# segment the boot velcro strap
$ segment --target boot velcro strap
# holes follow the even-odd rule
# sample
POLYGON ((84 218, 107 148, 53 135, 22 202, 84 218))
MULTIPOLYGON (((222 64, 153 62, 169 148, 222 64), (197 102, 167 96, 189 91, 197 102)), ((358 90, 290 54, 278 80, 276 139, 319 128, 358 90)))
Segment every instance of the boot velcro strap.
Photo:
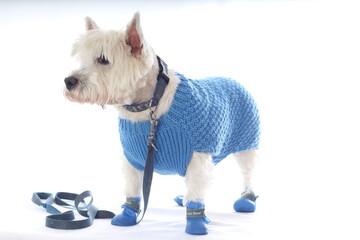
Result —
POLYGON ((250 200, 254 202, 255 202, 258 197, 259 196, 254 196, 256 195, 252 192, 243 192, 241 196, 243 198, 249 199, 250 200))
POLYGON ((203 208, 201 209, 187 209, 186 214, 187 218, 197 218, 206 217, 205 214, 205 209, 203 208))
POLYGON ((138 212, 140 210, 140 206, 139 202, 131 198, 127 198, 125 204, 124 202, 123 206, 126 206, 138 212))

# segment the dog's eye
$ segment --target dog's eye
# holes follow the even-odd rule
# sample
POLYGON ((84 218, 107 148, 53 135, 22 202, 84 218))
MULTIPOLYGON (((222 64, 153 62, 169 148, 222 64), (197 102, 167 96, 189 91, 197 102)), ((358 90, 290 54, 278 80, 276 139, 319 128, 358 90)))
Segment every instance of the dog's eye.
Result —
POLYGON ((97 63, 102 65, 106 65, 110 63, 109 62, 107 58, 103 55, 101 57, 97 58, 97 63))

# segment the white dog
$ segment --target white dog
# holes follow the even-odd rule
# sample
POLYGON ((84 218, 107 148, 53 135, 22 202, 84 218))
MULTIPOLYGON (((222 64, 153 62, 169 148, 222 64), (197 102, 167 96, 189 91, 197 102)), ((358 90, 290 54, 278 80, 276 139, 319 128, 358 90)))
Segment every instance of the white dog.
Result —
POLYGON ((112 220, 112 224, 122 226, 136 225, 141 195, 143 173, 149 144, 155 144, 155 172, 162 174, 177 174, 185 177, 187 191, 184 197, 179 196, 175 199, 179 205, 184 205, 187 209, 187 223, 185 231, 190 234, 202 235, 207 233, 204 205, 204 196, 210 179, 212 167, 230 154, 234 155, 241 168, 244 177, 241 197, 234 203, 234 209, 238 212, 255 212, 255 196, 252 190, 251 177, 255 162, 259 139, 259 120, 257 108, 250 94, 239 83, 226 78, 208 78, 200 80, 192 80, 167 68, 166 64, 159 58, 145 40, 139 23, 139 13, 136 13, 124 31, 105 31, 100 29, 92 19, 86 18, 87 32, 74 44, 72 54, 80 57, 81 67, 65 79, 64 95, 71 101, 102 105, 114 105, 119 112, 119 130, 124 153, 125 193, 127 200, 122 207, 124 211, 112 220))

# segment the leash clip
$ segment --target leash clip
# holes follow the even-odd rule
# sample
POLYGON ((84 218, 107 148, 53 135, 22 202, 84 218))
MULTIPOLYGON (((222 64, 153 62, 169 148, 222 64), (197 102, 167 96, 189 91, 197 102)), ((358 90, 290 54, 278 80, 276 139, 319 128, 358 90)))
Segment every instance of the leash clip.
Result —
POLYGON ((153 97, 150 101, 149 108, 150 111, 149 112, 151 127, 147 145, 152 147, 156 152, 157 150, 157 149, 154 143, 155 139, 155 130, 158 123, 157 117, 155 113, 156 109, 157 111, 157 106, 154 107, 152 106, 153 102, 153 97))

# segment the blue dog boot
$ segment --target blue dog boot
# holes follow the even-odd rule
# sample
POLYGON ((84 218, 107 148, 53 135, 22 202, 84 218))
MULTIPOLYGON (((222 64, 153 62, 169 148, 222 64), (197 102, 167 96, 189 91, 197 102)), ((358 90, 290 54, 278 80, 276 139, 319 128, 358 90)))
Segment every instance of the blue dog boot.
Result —
POLYGON ((209 223, 210 221, 205 215, 204 203, 196 202, 189 201, 187 204, 187 222, 185 232, 189 234, 196 235, 204 235, 208 234, 208 231, 205 225, 209 223))
POLYGON ((127 198, 125 203, 122 205, 123 211, 121 214, 119 214, 112 219, 111 223, 112 225, 121 226, 131 226, 136 225, 136 223, 137 217, 140 211, 140 197, 135 197, 137 198, 127 198))
POLYGON ((174 198, 174 200, 179 206, 183 206, 183 200, 184 196, 182 195, 178 195, 178 196, 174 198))
POLYGON ((256 209, 256 204, 255 202, 258 197, 259 196, 255 196, 255 194, 251 191, 245 191, 244 193, 243 191, 241 198, 234 202, 234 210, 237 212, 241 212, 250 213, 255 211, 256 209))

